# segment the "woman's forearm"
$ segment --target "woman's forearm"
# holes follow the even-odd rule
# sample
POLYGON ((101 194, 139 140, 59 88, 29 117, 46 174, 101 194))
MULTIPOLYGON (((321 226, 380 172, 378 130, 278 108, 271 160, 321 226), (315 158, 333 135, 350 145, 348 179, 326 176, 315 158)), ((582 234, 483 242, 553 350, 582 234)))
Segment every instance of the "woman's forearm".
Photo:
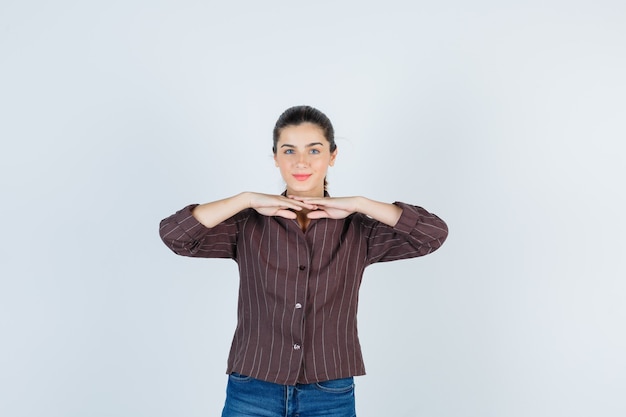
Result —
POLYGON ((357 211, 366 215, 376 220, 393 227, 396 225, 402 213, 402 209, 396 205, 372 200, 365 197, 357 197, 357 211))
POLYGON ((213 227, 243 210, 250 207, 250 198, 246 192, 244 192, 234 196, 220 200, 199 205, 194 208, 192 212, 193 215, 200 223, 209 228, 213 227))

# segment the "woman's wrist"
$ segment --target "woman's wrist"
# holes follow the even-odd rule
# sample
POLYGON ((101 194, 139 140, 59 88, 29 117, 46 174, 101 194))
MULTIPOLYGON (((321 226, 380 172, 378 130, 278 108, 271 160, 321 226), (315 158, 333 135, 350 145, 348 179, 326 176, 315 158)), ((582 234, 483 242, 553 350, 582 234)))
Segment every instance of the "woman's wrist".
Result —
POLYGON ((368 198, 361 196, 355 196, 354 199, 355 210, 354 211, 359 213, 366 214, 365 212, 367 205, 370 200, 368 198))
POLYGON ((245 191, 236 195, 235 197, 238 201, 242 208, 242 209, 253 208, 252 201, 252 193, 247 191, 245 191))
POLYGON ((399 207, 393 204, 376 201, 365 197, 358 197, 357 208, 359 212, 377 220, 390 226, 394 227, 397 223, 402 213, 402 209, 399 207))

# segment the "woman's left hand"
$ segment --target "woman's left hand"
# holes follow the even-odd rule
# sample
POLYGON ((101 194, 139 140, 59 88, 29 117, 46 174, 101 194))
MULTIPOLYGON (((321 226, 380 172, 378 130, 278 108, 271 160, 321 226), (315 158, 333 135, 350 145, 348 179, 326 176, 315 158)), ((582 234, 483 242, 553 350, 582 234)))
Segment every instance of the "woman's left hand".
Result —
POLYGON ((313 219, 329 218, 334 219, 341 219, 346 217, 353 213, 358 212, 394 228, 398 222, 402 214, 402 210, 398 205, 376 201, 362 196, 333 198, 331 197, 321 198, 299 197, 290 195, 289 198, 307 204, 312 205, 311 210, 307 215, 308 218, 313 219))
POLYGON ((334 198, 330 197, 320 198, 301 197, 295 196, 289 196, 289 198, 316 206, 307 215, 308 218, 313 219, 327 218, 336 219, 341 219, 346 217, 353 213, 358 211, 358 205, 359 197, 346 197, 334 198))

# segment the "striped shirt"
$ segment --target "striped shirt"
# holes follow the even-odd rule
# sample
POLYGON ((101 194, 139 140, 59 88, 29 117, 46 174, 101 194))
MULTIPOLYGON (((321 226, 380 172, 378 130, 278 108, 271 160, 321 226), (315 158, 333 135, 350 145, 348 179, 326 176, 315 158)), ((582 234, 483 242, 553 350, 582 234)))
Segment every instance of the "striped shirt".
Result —
POLYGON ((357 331, 357 315, 358 293, 365 267, 371 264, 426 255, 438 249, 447 237, 447 226, 442 220, 420 207, 395 202, 403 210, 396 227, 391 227, 359 213, 340 220, 328 219, 312 220, 304 233, 295 220, 261 215, 252 209, 246 209, 212 228, 204 227, 192 214, 193 205, 188 206, 160 222, 160 234, 163 241, 174 253, 185 256, 234 259, 238 265, 240 277, 236 328, 227 364, 227 373, 236 372, 266 381, 286 385, 316 382, 366 374, 357 331))

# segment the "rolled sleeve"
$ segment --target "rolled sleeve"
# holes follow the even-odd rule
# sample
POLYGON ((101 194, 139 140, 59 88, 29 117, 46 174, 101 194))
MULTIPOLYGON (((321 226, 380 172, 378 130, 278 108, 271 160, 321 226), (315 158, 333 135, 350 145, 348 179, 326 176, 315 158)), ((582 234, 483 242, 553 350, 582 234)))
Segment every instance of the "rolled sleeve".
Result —
POLYGON ((233 258, 236 251, 236 240, 238 232, 238 227, 236 219, 232 218, 212 228, 208 228, 199 222, 191 213, 198 204, 191 204, 161 221, 159 233, 165 245, 178 255, 196 257, 233 258))
POLYGON ((368 237, 369 246, 369 263, 384 262, 423 256, 433 252, 442 246, 448 235, 448 229, 446 223, 437 216, 420 207, 400 202, 393 203, 402 209, 401 217, 393 228, 378 222, 371 228, 371 232, 368 237))

